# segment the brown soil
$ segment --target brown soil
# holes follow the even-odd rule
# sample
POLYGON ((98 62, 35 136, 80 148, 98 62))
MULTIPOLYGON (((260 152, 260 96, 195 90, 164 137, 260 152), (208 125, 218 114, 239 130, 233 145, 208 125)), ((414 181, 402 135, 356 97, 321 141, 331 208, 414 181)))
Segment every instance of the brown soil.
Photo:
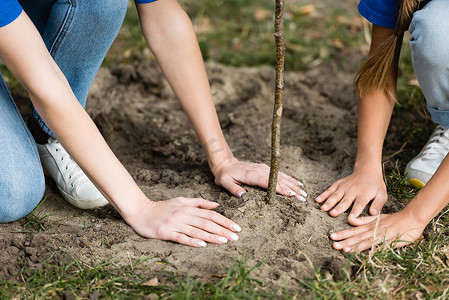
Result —
MULTIPOLYGON (((247 256, 252 264, 258 261, 266 262, 253 274, 262 280, 281 286, 295 287, 298 279, 313 276, 312 269, 306 257, 315 265, 338 277, 342 266, 348 263, 344 255, 332 249, 328 233, 348 227, 345 214, 335 219, 321 211, 313 199, 336 179, 350 173, 355 155, 356 131, 356 103, 351 86, 353 74, 340 71, 335 65, 321 66, 305 73, 286 73, 285 102, 282 125, 282 170, 304 182, 309 197, 306 203, 280 196, 272 205, 266 205, 263 200, 265 193, 261 189, 247 187, 248 193, 240 200, 213 184, 213 177, 207 166, 201 147, 180 106, 156 65, 150 62, 130 66, 123 66, 110 70, 102 69, 94 82, 88 102, 88 110, 111 147, 146 194, 153 200, 162 200, 179 196, 200 197, 219 202, 221 206, 218 211, 243 226, 239 241, 223 245, 209 245, 204 249, 195 249, 169 242, 145 239, 137 235, 110 206, 92 211, 78 210, 65 203, 51 180, 47 180, 47 199, 39 213, 50 227, 47 231, 31 233, 16 233, 28 229, 25 219, 8 224, 0 224, 0 278, 15 280, 21 266, 44 268, 43 262, 56 252, 49 263, 62 263, 65 252, 89 263, 96 259, 115 259, 118 266, 129 265, 131 260, 146 257, 151 258, 138 267, 136 271, 150 278, 155 275, 162 277, 165 271, 172 271, 181 276, 189 275, 200 280, 216 280, 214 275, 222 275, 233 262, 247 256)), ((269 163, 270 132, 274 81, 274 71, 270 68, 233 68, 208 63, 207 68, 215 102, 225 135, 236 157, 244 160, 269 163)), ((388 203, 387 212, 398 208, 388 203)))

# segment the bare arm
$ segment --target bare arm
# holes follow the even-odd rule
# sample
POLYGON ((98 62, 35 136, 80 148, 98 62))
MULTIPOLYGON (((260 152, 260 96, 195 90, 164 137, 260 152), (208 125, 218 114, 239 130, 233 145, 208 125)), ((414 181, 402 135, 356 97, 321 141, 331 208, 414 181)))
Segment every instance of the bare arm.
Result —
MULTIPOLYGON (((374 200, 369 212, 374 215, 380 211, 387 199, 387 195, 385 185, 383 181, 381 164, 383 143, 394 106, 394 100, 388 98, 383 91, 373 91, 358 100, 358 133, 357 154, 353 174, 336 182, 315 200, 319 203, 324 203, 320 209, 327 211, 330 210, 331 216, 337 216, 344 212, 354 203, 350 218, 358 217, 370 200, 374 200)), ((375 49, 389 36, 393 33, 393 30, 373 25, 371 52, 375 49)), ((397 75, 397 64, 399 57, 399 48, 395 58, 395 67, 392 71, 390 80, 395 83, 391 86, 395 86, 397 75)))
POLYGON ((152 202, 145 196, 109 148, 92 121, 77 100, 63 74, 49 54, 38 32, 26 14, 23 12, 16 20, 0 29, 0 57, 18 80, 22 83, 29 93, 32 101, 41 116, 67 150, 94 183, 134 230, 144 237, 170 240, 196 247, 206 246, 206 242, 223 244, 229 239, 238 239, 234 232, 240 230, 237 224, 210 209, 216 208, 218 204, 201 199, 177 198, 159 202, 152 202))
POLYGON ((147 200, 145 196, 135 184, 131 177, 116 158, 107 145, 93 122, 76 99, 66 79, 49 54, 39 34, 27 16, 23 11, 18 19, 12 23, 0 29, 0 42, 1 56, 7 66, 18 80, 22 83, 27 90, 35 107, 46 122, 67 150, 85 171, 109 201, 123 214, 128 213, 127 209, 132 209, 124 204, 139 202, 141 206, 147 200))
MULTIPOLYGON (((357 218, 350 215, 348 221, 356 227, 330 234, 331 239, 335 241, 332 246, 336 249, 351 252, 362 251, 371 248, 373 244, 379 244, 383 241, 390 243, 396 241, 395 247, 400 247, 412 243, 420 238, 425 227, 449 202, 449 186, 446 181, 449 176, 449 157, 446 157, 436 172, 425 186, 410 202, 402 211, 389 215, 374 215, 380 212, 379 206, 373 211, 374 202, 370 211, 373 216, 357 218), (373 236, 376 230, 377 235, 373 236)), ((382 146, 394 103, 379 92, 368 95, 359 101, 359 126, 358 151, 352 179, 341 184, 349 188, 344 192, 350 191, 351 186, 355 186, 358 178, 363 178, 365 173, 367 180, 367 185, 373 186, 376 177, 382 176, 381 163, 382 146)), ((381 28, 375 26, 373 32, 373 45, 383 40, 381 39, 392 32, 381 28)), ((364 208, 355 202, 353 212, 359 212, 364 208)), ((396 80, 397 66, 397 59, 396 66, 391 80, 396 80)), ((383 200, 377 203, 383 205, 383 200)))
MULTIPOLYGON (((241 162, 234 157, 223 135, 213 102, 208 80, 194 30, 189 18, 176 0, 164 0, 146 4, 137 4, 138 11, 144 36, 150 48, 153 52, 166 77, 182 105, 184 110, 193 126, 206 153, 210 167, 216 178, 215 182, 229 190, 234 196, 240 196, 246 191, 240 186, 241 182, 266 188, 268 184, 268 169, 266 165, 241 162)), ((298 182, 289 176, 281 173, 279 177, 278 192, 285 195, 292 195, 292 190, 300 198, 306 195, 299 187, 298 182)))

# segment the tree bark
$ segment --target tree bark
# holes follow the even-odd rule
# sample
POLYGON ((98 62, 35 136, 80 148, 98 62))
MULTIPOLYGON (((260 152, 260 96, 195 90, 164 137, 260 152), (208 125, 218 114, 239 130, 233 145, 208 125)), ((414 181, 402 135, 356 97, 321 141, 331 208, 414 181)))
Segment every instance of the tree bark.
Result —
POLYGON ((276 47, 276 72, 275 99, 272 124, 271 161, 269 182, 266 200, 269 203, 273 201, 276 195, 276 191, 279 165, 279 159, 281 155, 280 148, 280 133, 281 121, 283 106, 284 73, 284 60, 285 50, 283 36, 283 12, 284 0, 276 0, 275 23, 275 34, 274 32, 276 47))

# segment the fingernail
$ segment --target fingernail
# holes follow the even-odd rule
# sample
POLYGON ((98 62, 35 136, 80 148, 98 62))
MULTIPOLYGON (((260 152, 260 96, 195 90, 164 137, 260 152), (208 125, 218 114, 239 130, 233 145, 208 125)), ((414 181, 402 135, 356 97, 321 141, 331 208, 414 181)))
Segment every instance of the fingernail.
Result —
POLYGON ((348 218, 352 218, 354 219, 357 217, 353 214, 349 214, 348 218))
POLYGON ((315 201, 320 202, 321 202, 321 197, 317 196, 319 197, 316 197, 315 201))
POLYGON ((202 247, 206 247, 207 245, 204 241, 200 241, 196 244, 198 244, 198 246, 202 247))
POLYGON ((239 225, 235 224, 231 227, 236 231, 239 232, 241 231, 241 227, 239 225))
POLYGON ((220 204, 216 202, 211 202, 217 206, 220 206, 220 204))
POLYGON ((308 196, 306 192, 303 190, 301 190, 300 193, 302 196, 307 197, 308 196))
POLYGON ((324 206, 321 206, 322 211, 323 210, 327 210, 328 209, 327 205, 322 205, 324 206))
POLYGON ((350 249, 352 248, 346 247, 342 250, 345 252, 348 252, 352 250, 350 249))
POLYGON ((223 237, 218 237, 218 241, 221 243, 227 243, 228 241, 229 240, 223 237))
POLYGON ((240 199, 245 192, 243 191, 239 191, 237 194, 240 199))
POLYGON ((299 180, 298 182, 297 180, 298 185, 302 187, 303 186, 305 185, 301 182, 299 180))
POLYGON ((374 209, 371 209, 372 215, 377 215, 378 214, 378 210, 374 209))
POLYGON ((333 233, 330 235, 331 239, 336 239, 337 238, 337 234, 335 233, 333 233))
POLYGON ((240 238, 234 233, 231 233, 229 236, 232 240, 236 241, 240 238))
POLYGON ((306 202, 306 199, 303 197, 299 195, 298 198, 300 200, 304 202, 306 202))
POLYGON ((296 192, 292 191, 294 190, 289 190, 288 193, 289 196, 293 196, 296 195, 296 192))
POLYGON ((335 249, 340 249, 341 247, 342 246, 338 243, 334 243, 333 245, 335 249))

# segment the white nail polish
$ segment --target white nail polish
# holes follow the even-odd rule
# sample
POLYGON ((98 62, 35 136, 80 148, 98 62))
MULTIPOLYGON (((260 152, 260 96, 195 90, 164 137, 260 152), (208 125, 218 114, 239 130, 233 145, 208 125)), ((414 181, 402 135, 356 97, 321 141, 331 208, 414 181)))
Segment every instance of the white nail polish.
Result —
POLYGON ((288 193, 289 196, 293 196, 296 195, 296 192, 292 191, 294 190, 289 190, 288 193))
POLYGON ((218 237, 218 241, 221 243, 227 243, 228 241, 229 240, 223 237, 218 237))
POLYGON ((204 241, 200 241, 196 244, 198 244, 198 246, 202 247, 206 247, 207 245, 204 241))
POLYGON ((236 241, 240 238, 234 233, 232 233, 229 235, 232 240, 236 241))
POLYGON ((245 192, 241 191, 240 190, 237 194, 240 199, 245 192))
POLYGON ((297 181, 298 185, 302 187, 303 185, 303 183, 299 181, 297 181))
POLYGON ((303 190, 301 190, 300 193, 302 196, 307 197, 308 196, 306 192, 303 190))
POLYGON ((304 202, 306 202, 306 199, 302 196, 299 195, 298 197, 299 199, 300 200, 304 202))
POLYGON ((220 204, 216 202, 211 202, 217 206, 220 206, 220 204))
POLYGON ((239 225, 235 224, 231 227, 236 231, 239 232, 241 231, 241 227, 239 225))
POLYGON ((342 250, 345 252, 350 252, 351 250, 351 248, 350 247, 346 247, 342 250))

